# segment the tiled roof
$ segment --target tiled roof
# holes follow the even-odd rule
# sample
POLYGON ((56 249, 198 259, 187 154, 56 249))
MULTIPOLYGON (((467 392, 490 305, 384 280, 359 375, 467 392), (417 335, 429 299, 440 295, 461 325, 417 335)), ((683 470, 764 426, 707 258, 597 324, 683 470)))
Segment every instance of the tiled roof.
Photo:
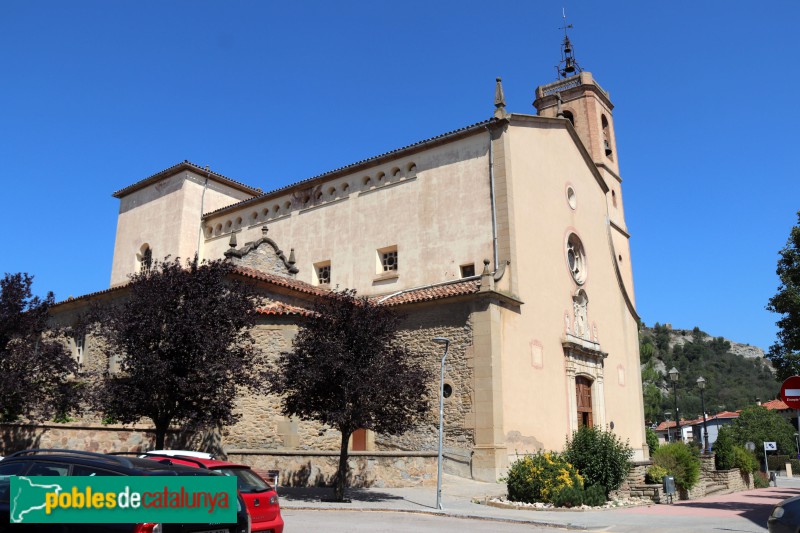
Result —
MULTIPOLYGON (((430 301, 457 296, 477 293, 480 289, 480 278, 476 277, 463 280, 458 280, 435 286, 409 290, 388 296, 372 297, 373 301, 389 306, 430 301)), ((293 278, 263 272, 253 269, 239 266, 235 268, 235 273, 247 278, 261 281, 307 294, 318 296, 323 296, 331 294, 330 290, 324 289, 293 278)), ((275 314, 308 316, 309 311, 304 309, 277 302, 263 307, 258 311, 263 314, 275 314)), ((126 284, 76 297, 71 297, 55 303, 50 308, 73 302, 85 300, 122 290, 128 286, 126 284)))
POLYGON ((291 289, 308 294, 317 295, 325 295, 330 294, 329 290, 322 289, 302 281, 292 278, 264 272, 250 268, 237 266, 235 272, 243 276, 248 278, 267 282, 272 284, 291 289))
MULTIPOLYGON (((707 415, 706 420, 711 421, 717 419, 739 418, 739 413, 737 412, 724 411, 713 415, 707 415)), ((662 431, 676 427, 675 421, 664 421, 657 426, 656 431, 662 431)), ((703 420, 702 416, 691 420, 681 420, 681 425, 682 427, 702 424, 703 420)))
POLYGON ((328 178, 337 174, 342 174, 354 171, 359 167, 374 163, 381 159, 398 154, 411 149, 439 141, 462 134, 473 132, 484 128, 488 125, 497 122, 497 118, 483 121, 445 133, 396 149, 331 170, 261 194, 255 198, 247 199, 237 203, 204 214, 204 217, 208 217, 230 209, 236 209, 249 203, 258 201, 264 198, 275 194, 284 192, 297 186, 318 180, 328 178))
POLYGON ((775 399, 764 403, 761 405, 769 410, 787 410, 791 408, 780 399, 775 399))
POLYGON ((270 302, 270 303, 258 309, 257 312, 262 315, 305 316, 309 316, 314 315, 312 311, 296 306, 286 304, 282 302, 270 302))
POLYGON ((471 279, 459 280, 445 284, 429 287, 414 289, 383 297, 373 298, 383 305, 392 306, 411 303, 415 303, 435 300, 457 296, 477 293, 480 289, 480 277, 470 278, 471 279))
POLYGON ((190 170, 202 175, 207 175, 215 180, 256 196, 261 195, 263 191, 232 179, 215 172, 207 170, 200 166, 186 160, 141 180, 133 184, 114 192, 111 196, 119 198, 127 194, 158 181, 164 177, 175 173, 182 170, 190 170))
POLYGON ((91 298, 102 295, 115 292, 124 289, 129 284, 125 283, 125 284, 94 292, 86 294, 76 297, 71 296, 66 299, 57 302, 53 304, 50 308, 73 302, 91 299, 91 298))
POLYGON ((739 412, 724 411, 724 412, 717 413, 717 414, 710 418, 715 418, 719 419, 724 418, 738 418, 739 416, 739 412))

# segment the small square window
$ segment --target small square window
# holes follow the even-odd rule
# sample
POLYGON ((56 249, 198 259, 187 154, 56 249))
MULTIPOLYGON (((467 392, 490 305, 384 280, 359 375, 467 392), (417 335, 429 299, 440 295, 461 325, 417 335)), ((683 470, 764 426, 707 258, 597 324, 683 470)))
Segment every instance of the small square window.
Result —
POLYGON ((396 249, 395 250, 382 252, 381 255, 381 259, 382 267, 384 272, 394 271, 398 270, 398 253, 396 249))
POLYGON ((474 264, 466 264, 460 266, 461 274, 461 278, 471 277, 475 275, 475 268, 474 264))
POLYGON ((330 284, 330 270, 331 268, 329 264, 324 266, 320 266, 317 270, 319 283, 322 284, 330 284))
POLYGON ((322 261, 314 264, 314 284, 319 285, 325 285, 331 283, 331 261, 322 261))

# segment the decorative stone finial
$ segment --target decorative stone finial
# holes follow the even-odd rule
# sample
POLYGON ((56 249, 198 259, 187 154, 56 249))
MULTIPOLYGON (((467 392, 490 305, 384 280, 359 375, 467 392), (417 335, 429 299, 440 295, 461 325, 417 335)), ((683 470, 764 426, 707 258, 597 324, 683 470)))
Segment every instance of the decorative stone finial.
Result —
POLYGON ((490 261, 489 259, 485 259, 483 260, 484 266, 484 270, 483 268, 482 276, 486 276, 491 274, 490 273, 489 267, 490 261))
POLYGON ((290 255, 287 263, 291 267, 295 265, 296 261, 294 248, 291 248, 290 253, 290 255))
POLYGON ((496 81, 495 97, 494 104, 496 108, 494 112, 494 117, 498 119, 502 119, 506 117, 507 113, 505 109, 505 100, 504 93, 502 85, 502 79, 497 76, 496 81))
POLYGON ((557 104, 557 112, 556 116, 559 118, 563 118, 565 117, 562 109, 562 100, 560 92, 556 92, 557 104))
POLYGON ((237 247, 237 243, 236 234, 234 233, 232 233, 229 242, 229 247, 231 248, 235 248, 237 247))
POLYGON ((262 234, 262 238, 266 238, 267 236, 268 231, 269 231, 267 226, 268 225, 264 224, 261 229, 262 234))

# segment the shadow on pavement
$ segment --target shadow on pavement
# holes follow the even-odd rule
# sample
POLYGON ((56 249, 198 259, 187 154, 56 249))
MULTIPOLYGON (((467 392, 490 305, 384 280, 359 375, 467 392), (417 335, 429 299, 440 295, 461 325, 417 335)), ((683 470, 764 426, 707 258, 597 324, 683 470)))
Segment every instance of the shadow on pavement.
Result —
POLYGON ((733 512, 742 517, 759 526, 766 527, 767 521, 776 503, 787 497, 798 495, 796 491, 791 492, 787 492, 785 496, 780 492, 762 496, 756 496, 754 497, 769 499, 763 503, 757 502, 730 501, 726 502, 712 501, 680 502, 678 506, 694 509, 700 509, 717 510, 733 512))
MULTIPOLYGON (((281 498, 288 501, 319 502, 326 499, 330 499, 333 495, 333 489, 325 487, 281 487, 278 492, 281 498)), ((373 489, 366 490, 357 488, 348 488, 345 492, 345 498, 350 499, 353 503, 358 502, 379 502, 403 500, 400 496, 377 491, 373 489)), ((348 505, 344 503, 341 505, 348 505)))

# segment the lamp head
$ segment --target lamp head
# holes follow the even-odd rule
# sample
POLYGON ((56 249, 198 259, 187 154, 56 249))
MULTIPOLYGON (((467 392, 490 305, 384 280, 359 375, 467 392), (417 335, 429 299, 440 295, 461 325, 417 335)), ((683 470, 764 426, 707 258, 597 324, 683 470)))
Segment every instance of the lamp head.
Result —
POLYGON ((670 369, 668 373, 672 382, 677 382, 679 375, 679 371, 674 367, 670 369))
POLYGON ((432 340, 437 343, 442 344, 448 344, 450 343, 450 339, 449 339, 442 337, 434 337, 432 340))
POLYGON ((698 388, 702 390, 703 389, 705 388, 706 380, 701 376, 696 380, 698 388))

